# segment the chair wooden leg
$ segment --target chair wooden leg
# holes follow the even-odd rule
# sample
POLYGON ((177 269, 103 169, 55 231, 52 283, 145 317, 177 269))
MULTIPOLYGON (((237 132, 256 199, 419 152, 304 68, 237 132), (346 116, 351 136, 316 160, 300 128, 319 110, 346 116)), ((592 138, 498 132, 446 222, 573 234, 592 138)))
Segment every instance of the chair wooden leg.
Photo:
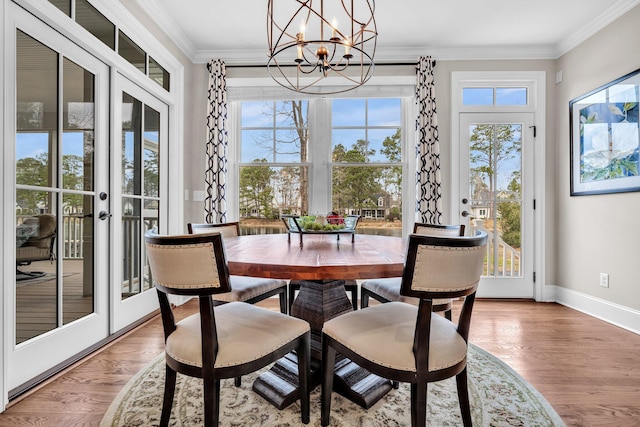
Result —
POLYGON ((321 397, 321 426, 328 426, 330 422, 330 414, 332 394, 334 372, 336 351, 333 347, 329 346, 325 337, 323 337, 322 352, 322 374, 321 397))
POLYGON ((161 427, 165 427, 169 425, 170 418, 174 395, 177 376, 177 373, 167 365, 165 371, 165 382, 164 395, 161 414, 160 425, 161 427))
POLYGON ((303 424, 308 424, 310 421, 310 388, 309 384, 310 380, 309 378, 310 374, 310 332, 305 337, 303 343, 296 350, 298 359, 299 379, 299 390, 301 414, 301 420, 303 424))
POLYGON ((290 281, 289 285, 288 294, 289 292, 288 299, 289 313, 291 313, 291 308, 293 304, 295 298, 295 294, 296 290, 300 288, 300 285, 293 281, 290 281))
POLYGON ((279 294, 280 312, 284 314, 288 314, 287 294, 286 289, 279 294))
POLYGON ((427 383, 416 383, 418 384, 411 383, 411 423, 412 427, 422 427, 426 426, 427 397, 427 383))
POLYGON ((369 295, 367 291, 364 290, 366 289, 361 289, 361 301, 360 308, 363 309, 368 307, 369 305, 369 295))
POLYGON ((241 377, 238 377, 234 378, 234 386, 237 387, 241 387, 241 377))
POLYGON ((460 408, 463 421, 463 425, 466 427, 472 427, 472 423, 468 390, 467 370, 465 366, 465 369, 456 376, 457 389, 459 401, 460 408))
POLYGON ((220 387, 220 379, 209 378, 205 375, 203 380, 204 386, 204 426, 218 426, 219 422, 220 387))
POLYGON ((450 321, 452 321, 452 310, 450 309, 448 310, 446 310, 444 314, 446 319, 450 321))

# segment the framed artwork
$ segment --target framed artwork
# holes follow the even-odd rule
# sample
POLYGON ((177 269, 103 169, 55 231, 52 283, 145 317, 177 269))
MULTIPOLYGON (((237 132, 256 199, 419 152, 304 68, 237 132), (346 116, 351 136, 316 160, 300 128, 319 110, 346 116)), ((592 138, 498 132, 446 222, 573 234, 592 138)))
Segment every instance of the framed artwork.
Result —
POLYGON ((640 69, 639 69, 570 101, 569 107, 570 111, 571 179, 571 195, 582 195, 640 191, 640 161, 639 156, 640 138, 639 125, 640 69))

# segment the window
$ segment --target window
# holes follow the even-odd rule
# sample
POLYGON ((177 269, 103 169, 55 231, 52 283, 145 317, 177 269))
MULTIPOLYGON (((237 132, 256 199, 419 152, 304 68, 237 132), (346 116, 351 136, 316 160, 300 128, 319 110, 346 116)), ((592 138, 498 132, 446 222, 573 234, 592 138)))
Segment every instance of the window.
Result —
POLYGON ((526 87, 465 87, 462 89, 463 105, 468 106, 526 106, 528 102, 528 93, 526 87))
POLYGON ((282 214, 325 215, 331 212, 341 215, 362 215, 359 231, 397 235, 402 235, 402 185, 403 163, 402 98, 364 98, 360 99, 324 99, 244 102, 240 104, 240 146, 238 176, 239 214, 244 234, 253 233, 252 227, 260 227, 260 232, 284 232, 279 219, 282 214))
MULTIPOLYGON (((73 3, 69 0, 48 0, 50 2, 68 16, 74 18, 76 22, 101 41, 111 49, 116 51, 116 26, 93 6, 86 0, 76 0, 73 3), (72 3, 75 10, 75 12, 72 16, 72 3)), ((125 59, 163 88, 168 91, 170 90, 170 74, 161 65, 121 31, 118 29, 118 53, 125 59)))

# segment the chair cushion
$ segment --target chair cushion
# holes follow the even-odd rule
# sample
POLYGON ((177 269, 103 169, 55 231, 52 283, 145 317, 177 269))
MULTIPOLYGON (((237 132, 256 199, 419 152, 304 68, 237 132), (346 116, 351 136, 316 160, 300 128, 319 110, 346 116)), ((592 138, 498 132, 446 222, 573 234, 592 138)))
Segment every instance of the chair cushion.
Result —
MULTIPOLYGON (((417 371, 414 355, 412 350, 418 310, 415 306, 397 302, 391 302, 344 314, 324 323, 323 332, 354 352, 379 365, 394 369, 413 372, 417 371)), ((456 325, 438 314, 432 314, 429 363, 429 371, 435 371, 452 366, 464 360, 467 353, 467 344, 456 330, 456 325)))
POLYGON ((286 288, 286 281, 277 279, 263 278, 240 276, 230 276, 232 291, 230 292, 213 295, 213 299, 217 301, 230 302, 237 301, 241 302, 246 301, 252 298, 281 287, 286 288))
MULTIPOLYGON (((217 368, 235 366, 256 360, 278 349, 307 332, 310 328, 306 321, 246 303, 235 302, 214 307, 219 347, 218 354, 214 366, 217 368)), ((167 355, 180 362, 193 366, 202 367, 201 327, 199 314, 195 314, 184 319, 176 324, 176 330, 167 338, 165 348, 167 355)))
MULTIPOLYGON (((362 282, 362 288, 366 289, 390 301, 397 301, 412 304, 417 306, 419 302, 418 298, 404 296, 400 294, 401 278, 383 278, 379 279, 373 279, 362 282)), ((433 305, 436 306, 451 303, 451 299, 433 299, 433 305)))

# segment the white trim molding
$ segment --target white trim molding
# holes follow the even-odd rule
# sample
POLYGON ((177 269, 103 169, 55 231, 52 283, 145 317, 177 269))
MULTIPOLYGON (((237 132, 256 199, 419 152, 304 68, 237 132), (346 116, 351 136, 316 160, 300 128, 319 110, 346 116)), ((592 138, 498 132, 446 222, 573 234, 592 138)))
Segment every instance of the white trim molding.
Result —
POLYGON ((563 287, 555 286, 556 303, 563 305, 627 330, 640 335, 640 311, 636 310, 580 292, 569 289, 563 287))

